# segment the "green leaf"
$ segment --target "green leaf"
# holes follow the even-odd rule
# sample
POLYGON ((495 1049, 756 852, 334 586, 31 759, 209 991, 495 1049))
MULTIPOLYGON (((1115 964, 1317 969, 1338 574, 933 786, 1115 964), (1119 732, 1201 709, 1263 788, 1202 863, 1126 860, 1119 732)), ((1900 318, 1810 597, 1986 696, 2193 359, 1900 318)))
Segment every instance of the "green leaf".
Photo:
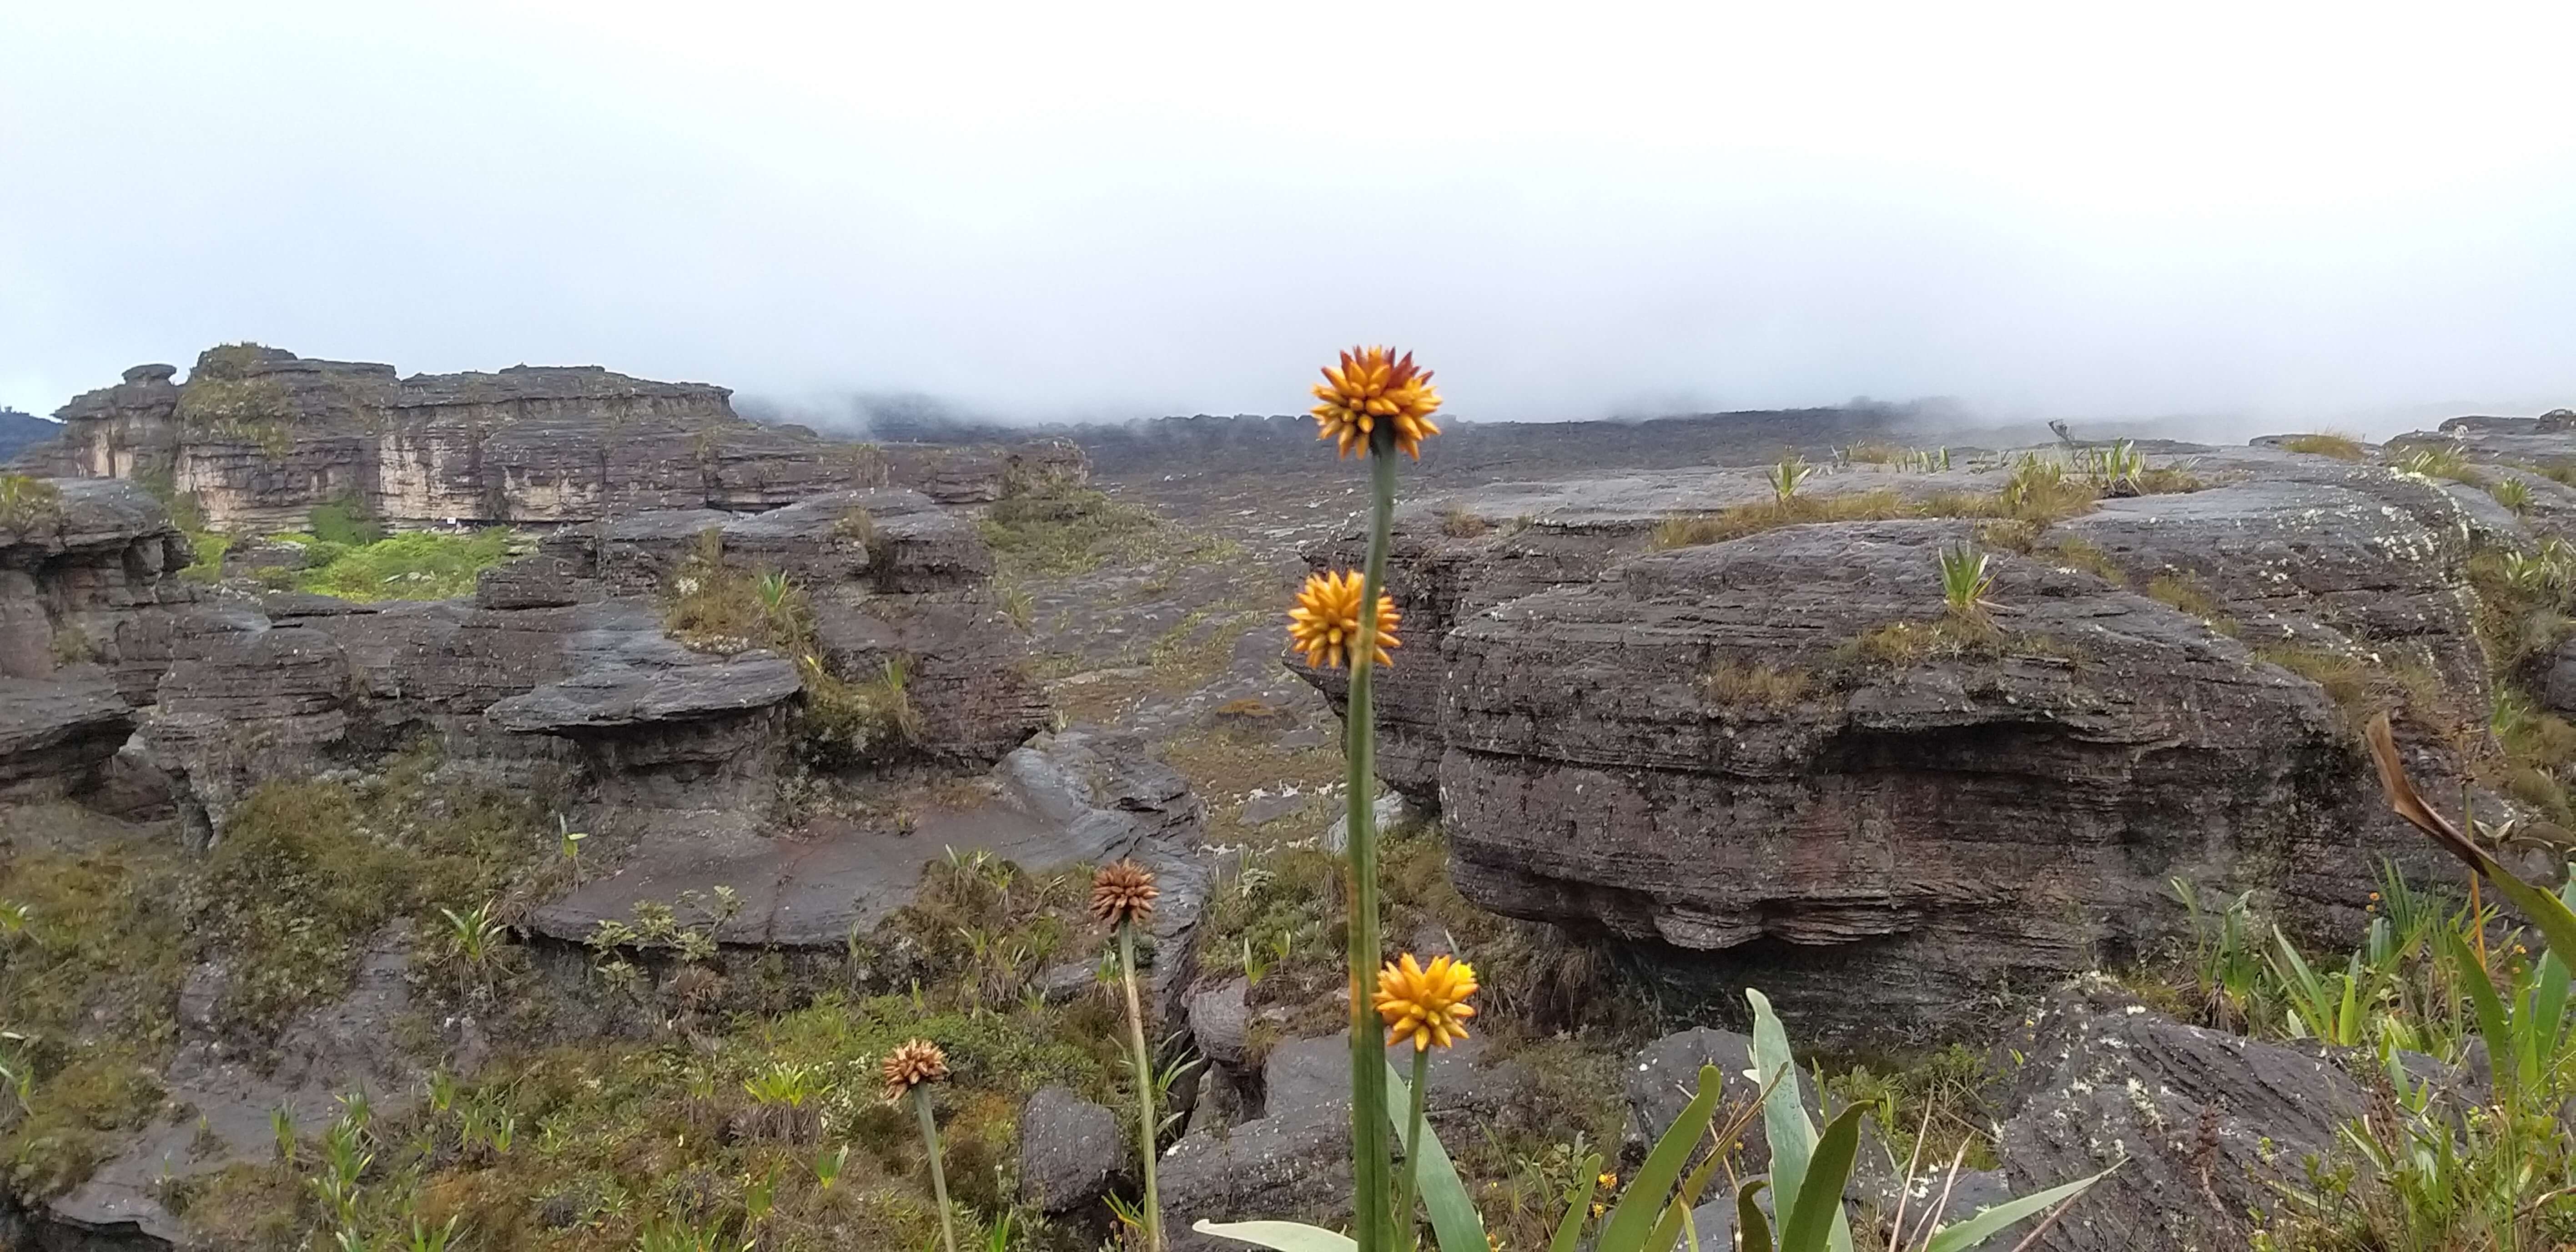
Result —
POLYGON ((1923 1252, 1964 1252, 2005 1229, 2081 1194, 2112 1171, 2107 1170, 2092 1176, 2029 1195, 2009 1200, 1981 1210, 1966 1221, 1942 1228, 1925 1247, 1923 1252))
POLYGON ((2516 908, 2539 927, 2549 950, 2563 963, 2576 969, 2576 911, 2558 896, 2521 880, 2488 856, 2480 868, 2516 908))
POLYGON ((1836 1218, 1842 1214, 1843 1193, 1856 1157, 1860 1120, 1866 1114, 1863 1106, 1853 1104, 1833 1119, 1819 1138, 1797 1198, 1780 1233, 1780 1252, 1824 1252, 1831 1240, 1836 1218))
POLYGON ((1712 1151, 1691 1175, 1683 1180, 1672 1204, 1647 1239, 1646 1247, 1651 1250, 1671 1249, 1684 1232, 1689 1220, 1689 1210, 1697 1206, 1716 1170, 1724 1163, 1725 1153, 1712 1151))
POLYGON ((1772 1252, 1774 1245, 1768 1221, 1758 1202, 1758 1194, 1768 1184, 1763 1179, 1755 1179, 1744 1183, 1737 1193, 1738 1231, 1741 1249, 1745 1252, 1772 1252))
MULTIPOLYGON (((1479 1215, 1448 1154, 1426 1119, 1422 1129, 1422 1144, 1418 1153, 1411 1144, 1405 1144, 1406 1166, 1414 1171, 1415 1187, 1430 1219, 1441 1252, 1490 1252, 1479 1215)), ((1389 1120, 1395 1123, 1394 1134, 1400 1142, 1406 1130, 1397 1109, 1410 1110, 1410 1084, 1388 1064, 1389 1120)))
POLYGON ((1580 1180, 1567 1192, 1568 1208, 1550 1243, 1550 1252, 1576 1252, 1586 1216, 1598 1186, 1598 1178, 1603 1159, 1596 1153, 1587 1156, 1579 1167, 1580 1180))
POLYGON ((2489 1050, 2491 1084, 2500 1099, 2519 1074, 2515 1059, 2517 1050, 2508 1017, 2487 973, 2456 929, 2445 929, 2445 942, 2470 998, 2489 1050))
MULTIPOLYGON (((1662 1210, 1668 1194, 1713 1119, 1725 1083, 1722 1075, 1712 1066, 1703 1066, 1699 1072, 1697 1093, 1654 1147, 1612 1210, 1595 1245, 1595 1252, 1649 1252, 1647 1239, 1662 1210)), ((1650 1252, 1669 1252, 1657 1247, 1650 1252)))
MULTIPOLYGON (((1756 1016, 1751 1050, 1759 1081, 1765 1084, 1763 1107, 1765 1132, 1771 1154, 1771 1186, 1777 1210, 1792 1212, 1817 1141, 1817 1133, 1800 1100, 1795 1063, 1783 1028, 1765 995, 1748 987, 1746 994, 1756 1016)), ((1838 1204, 1835 1208, 1831 1252, 1850 1252, 1851 1238, 1848 1223, 1838 1204)))
POLYGON ((1202 1220, 1192 1225, 1194 1231, 1272 1249, 1276 1252, 1356 1252, 1357 1244, 1348 1236, 1301 1223, 1274 1221, 1256 1221, 1220 1224, 1202 1220))

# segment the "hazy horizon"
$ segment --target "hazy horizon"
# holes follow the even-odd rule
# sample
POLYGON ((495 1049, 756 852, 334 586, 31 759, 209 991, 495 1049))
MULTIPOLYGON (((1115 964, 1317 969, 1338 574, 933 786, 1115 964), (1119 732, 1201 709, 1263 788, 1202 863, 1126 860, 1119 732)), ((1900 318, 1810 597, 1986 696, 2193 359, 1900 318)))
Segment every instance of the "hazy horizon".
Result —
POLYGON ((806 416, 847 410, 855 396, 919 396, 976 419, 1069 421, 1298 410, 1315 366, 1350 341, 1392 341, 1419 351, 1466 419, 1547 420, 1946 398, 1977 422, 2182 419, 2221 429, 2337 425, 2380 436, 2462 412, 2535 413, 2576 398, 2576 144, 2559 61, 2576 16, 2539 6, 2381 21, 2354 10, 2168 6, 2143 19, 2033 5, 1966 15, 1893 6, 1798 12, 1631 8, 1545 23, 1486 6, 1304 7, 1291 16, 1186 7, 853 9, 790 6, 241 4, 210 25, 195 6, 107 3, 0 13, 0 405, 44 414, 129 367, 247 338, 311 356, 387 361, 408 373, 567 363, 718 384, 806 416))

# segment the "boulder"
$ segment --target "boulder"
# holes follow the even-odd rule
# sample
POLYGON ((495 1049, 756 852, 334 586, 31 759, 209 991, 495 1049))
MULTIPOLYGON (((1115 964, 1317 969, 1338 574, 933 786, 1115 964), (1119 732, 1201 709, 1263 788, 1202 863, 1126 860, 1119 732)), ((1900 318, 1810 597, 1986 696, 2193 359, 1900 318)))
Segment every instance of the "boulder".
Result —
POLYGON ((2002 1169, 2017 1193, 2029 1193, 2120 1165, 2080 1199, 2038 1246, 2071 1252, 2152 1247, 2214 1251, 2246 1247, 2249 1215, 2269 1213, 2285 1202, 2277 1187, 2303 1184, 2305 1159, 2332 1146, 2340 1125, 2369 1108, 2369 1092, 2324 1048, 2276 1045, 2175 1023, 2110 990, 2077 989, 2042 1011, 2013 1091, 2017 1109, 2001 1128, 2002 1169))
POLYGON ((1052 1217, 1094 1202, 1104 1193, 1112 1177, 1126 1166, 1130 1151, 1117 1115, 1110 1109, 1083 1100, 1061 1085, 1049 1085, 1036 1092, 1024 1106, 1019 1125, 1020 1153, 1019 1183, 1022 1202, 1052 1217))
MULTIPOLYGON (((1633 1139, 1650 1146, 1659 1140, 1697 1093, 1700 1067, 1714 1065, 1725 1078, 1716 1124, 1721 1126, 1761 1101, 1762 1084, 1754 1076, 1750 1037, 1733 1031, 1703 1027, 1667 1035, 1646 1046, 1636 1057, 1625 1083, 1633 1139)), ((1769 1168, 1769 1148, 1757 1121, 1741 1143, 1738 1164, 1744 1171, 1758 1173, 1769 1168)), ((1819 1107, 1812 1078, 1802 1067, 1793 1077, 1812 1118, 1819 1107)))
MULTIPOLYGON (((1802 1038, 1819 1045, 1959 1030, 1994 991, 2126 960, 2167 938, 2182 918, 2165 893, 2175 876, 2233 891, 2338 873, 2355 902, 2367 897, 2372 848, 2324 853, 2319 832, 2365 828, 2376 801, 2347 729, 2319 689, 2188 616, 2087 574, 2002 554, 1993 561, 1999 628, 1993 643, 1892 661, 1862 655, 1855 640, 1895 624, 1927 632, 1943 615, 1936 554, 1972 536, 1969 522, 1903 521, 1784 527, 1723 544, 1636 557, 1599 581, 1525 596, 1461 624, 1444 642, 1442 793, 1457 885, 1473 901, 1506 914, 1609 931, 1675 957, 1675 974, 1718 991, 1753 970, 1802 1038), (1802 690, 1787 701, 1712 683, 1713 668, 1760 664, 1802 690)), ((2388 852, 2421 856, 2420 841, 2389 837, 2388 852)))
POLYGON ((594 774, 620 799, 655 807, 726 807, 757 802, 773 784, 785 704, 804 688, 797 666, 763 651, 721 661, 653 667, 601 666, 493 703, 484 714, 494 725, 516 733, 560 736, 579 744, 594 774))

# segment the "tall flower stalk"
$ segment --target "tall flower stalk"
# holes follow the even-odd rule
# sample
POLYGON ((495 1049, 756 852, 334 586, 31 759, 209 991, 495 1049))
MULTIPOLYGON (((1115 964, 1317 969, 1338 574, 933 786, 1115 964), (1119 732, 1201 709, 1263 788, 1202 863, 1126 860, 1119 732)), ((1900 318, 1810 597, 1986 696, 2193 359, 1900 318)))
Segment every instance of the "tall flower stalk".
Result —
POLYGON ((1155 1073, 1144 1030, 1135 951, 1135 934, 1139 925, 1149 918, 1159 892, 1152 873, 1129 859, 1102 868, 1095 876, 1091 912, 1115 930, 1129 1027, 1130 1059, 1137 1088, 1142 1217, 1149 1252, 1162 1252, 1165 1246, 1156 1177, 1158 1130, 1155 1073))
POLYGON ((1382 950, 1377 833, 1374 823, 1374 727, 1372 683, 1373 664, 1387 660, 1397 616, 1383 586, 1395 497, 1395 456, 1400 452, 1418 459, 1420 440, 1439 432, 1429 419, 1441 402, 1427 371, 1384 347, 1347 350, 1314 390, 1320 439, 1336 443, 1338 456, 1362 451, 1371 466, 1372 508, 1367 555, 1356 597, 1349 596, 1348 573, 1312 578, 1291 617, 1291 640, 1315 665, 1348 664, 1350 671, 1346 709, 1348 857, 1345 892, 1348 915, 1354 1162, 1354 1237, 1359 1252, 1389 1252, 1395 1246, 1387 1067, 1373 1018, 1382 950))
POLYGON ((1396 1248, 1410 1250, 1415 1244, 1414 1199, 1420 1169, 1427 1098, 1428 1066, 1432 1048, 1447 1048, 1468 1036, 1463 1022, 1476 1013, 1465 1001, 1479 989, 1472 966, 1447 955, 1435 957, 1426 969, 1410 952, 1398 963, 1389 963, 1381 970, 1372 1005, 1386 1026, 1388 1046, 1410 1043, 1414 1050, 1403 1141, 1405 1164, 1397 1173, 1392 1210, 1396 1248))
POLYGON ((945 1079, 949 1073, 943 1051, 930 1041, 915 1038, 900 1046, 886 1057, 881 1067, 887 1103, 900 1103, 909 1096, 914 1105, 927 1156, 945 1252, 958 1252, 932 1101, 931 1085, 945 1079))

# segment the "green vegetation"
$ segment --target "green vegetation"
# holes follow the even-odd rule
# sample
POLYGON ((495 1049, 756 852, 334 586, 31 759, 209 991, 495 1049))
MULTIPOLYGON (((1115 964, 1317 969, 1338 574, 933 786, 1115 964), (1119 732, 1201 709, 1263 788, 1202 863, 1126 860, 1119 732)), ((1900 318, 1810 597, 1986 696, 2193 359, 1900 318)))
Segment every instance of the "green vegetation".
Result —
POLYGON ((110 1154, 119 1132, 137 1127, 159 1106, 160 1092, 148 1076, 166 1059, 177 1038, 172 1009, 183 972, 184 919, 167 905, 186 867, 179 849, 139 832, 127 833, 67 806, 31 806, 0 817, 0 1185, 26 1196, 51 1196, 75 1186, 110 1154))
POLYGON ((2532 499, 2529 485, 2525 480, 2510 477, 2500 479, 2489 486, 2489 492, 2499 505, 2518 516, 2525 514, 2531 505, 2532 499))
POLYGON ((2393 1094, 2385 1108, 2351 1124, 2332 1155, 2312 1165, 2252 1246, 2280 1251, 2358 1247, 2550 1247, 2576 1234, 2576 1150, 2555 1123, 2557 1107, 2576 1094, 2576 1034, 2566 1028, 2567 968, 2503 926, 2492 906, 2477 909, 2414 889, 2385 868, 2362 943, 2335 965, 2316 963, 2253 906, 2251 895, 2212 901, 2177 879, 2173 890, 2188 912, 2193 939, 2180 982, 2148 993, 2185 1020, 2273 1039, 2317 1041, 2357 1050, 2367 1077, 2393 1094), (2483 1042, 2493 1062, 2484 1093, 2445 1092, 2401 1062, 2403 1053, 2427 1054, 2449 1065, 2476 1065, 2471 1046, 2483 1042))
POLYGON ((16 472, 0 472, 0 528, 21 535, 57 523, 61 516, 61 498, 59 490, 44 479, 16 472))
POLYGON ((2361 461, 2366 455, 2365 445, 2357 438, 2343 433, 2327 431, 2306 433, 2289 436, 2280 440, 2279 446, 2293 452, 2320 455, 2343 461, 2361 461))
POLYGON ((2468 460, 2465 450, 2456 444, 2418 446, 2404 454, 2396 463, 2396 468, 2404 472, 2430 478, 2460 482, 2475 486, 2484 486, 2485 478, 2468 460))
POLYGON ((373 516, 364 498, 353 493, 337 499, 313 506, 308 513, 310 534, 318 542, 352 548, 373 544, 385 538, 384 528, 373 516))
MULTIPOLYGON (((710 527, 700 535, 693 551, 674 572, 665 603, 665 625, 672 635, 690 648, 729 654, 762 646, 796 662, 806 685, 795 728, 799 749, 807 764, 831 771, 882 756, 889 747, 917 743, 924 731, 921 714, 910 698, 910 659, 901 655, 879 658, 874 669, 845 675, 815 639, 813 610, 806 592, 782 571, 746 569, 727 559, 721 530, 710 527)), ((855 529, 844 524, 835 528, 848 539, 855 529)))
POLYGON ((232 957, 233 975, 214 1012, 218 1025, 244 1039, 264 1038, 296 1011, 344 991, 362 947, 386 922, 408 917, 427 935, 446 932, 439 910, 480 908, 545 864, 532 833, 544 827, 541 808, 527 796, 435 781, 435 754, 419 750, 399 759, 380 782, 358 787, 332 783, 273 783, 258 789, 232 814, 190 895, 189 934, 192 950, 232 957))
POLYGON ((1778 463, 1767 472, 1766 477, 1773 492, 1775 506, 1784 506, 1796 496, 1799 489, 1813 471, 1798 458, 1792 456, 1778 463))
POLYGON ((1115 501, 1103 492, 1066 475, 1013 473, 1006 476, 1002 498, 990 506, 981 527, 1005 577, 1087 573, 1113 558, 1135 562, 1165 539, 1158 533, 1162 524, 1148 509, 1115 501))
MULTIPOLYGON (((472 594, 481 571, 504 561, 510 556, 511 534, 506 528, 494 527, 468 534, 409 532, 350 547, 322 536, 280 536, 307 545, 313 561, 295 580, 297 589, 354 601, 447 599, 472 594)), ((209 563, 206 544, 200 542, 200 562, 220 571, 222 546, 215 546, 209 563)))
POLYGON ((218 531, 197 530, 185 532, 193 554, 193 562, 180 570, 180 576, 193 581, 210 583, 221 580, 224 558, 232 543, 231 536, 218 531))
POLYGON ((1989 556, 1966 545, 1944 547, 1937 558, 1946 609, 1953 618, 1965 621, 1985 621, 1994 607, 1990 597, 1996 581, 1989 569, 1989 556))

